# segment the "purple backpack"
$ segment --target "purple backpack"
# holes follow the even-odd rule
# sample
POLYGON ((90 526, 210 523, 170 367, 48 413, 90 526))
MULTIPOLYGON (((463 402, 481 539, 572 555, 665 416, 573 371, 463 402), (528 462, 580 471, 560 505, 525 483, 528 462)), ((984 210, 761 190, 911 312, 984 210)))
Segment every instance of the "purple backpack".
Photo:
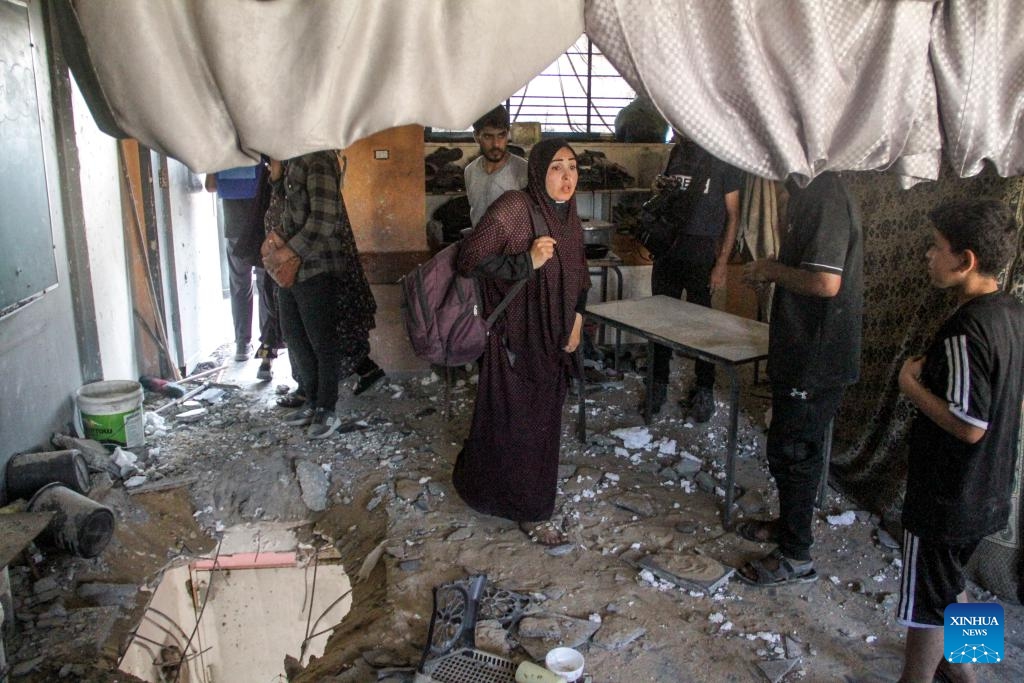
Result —
MULTIPOLYGON (((459 275, 456 265, 461 243, 455 243, 443 249, 403 278, 401 310, 404 323, 415 355, 433 364, 451 367, 473 362, 483 354, 491 327, 526 283, 526 279, 518 281, 487 319, 482 317, 482 298, 477 278, 459 275)), ((540 225, 544 236, 549 234, 543 217, 535 205, 531 209, 535 236, 540 225)))

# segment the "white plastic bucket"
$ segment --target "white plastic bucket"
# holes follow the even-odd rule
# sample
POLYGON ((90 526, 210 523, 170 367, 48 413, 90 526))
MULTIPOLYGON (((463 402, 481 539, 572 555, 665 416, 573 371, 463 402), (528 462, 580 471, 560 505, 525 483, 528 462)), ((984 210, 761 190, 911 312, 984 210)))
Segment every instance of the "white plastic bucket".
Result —
POLYGON ((110 446, 121 446, 127 448, 138 447, 144 445, 143 391, 139 382, 128 380, 109 380, 96 382, 84 385, 77 391, 77 404, 83 430, 84 436, 110 446))

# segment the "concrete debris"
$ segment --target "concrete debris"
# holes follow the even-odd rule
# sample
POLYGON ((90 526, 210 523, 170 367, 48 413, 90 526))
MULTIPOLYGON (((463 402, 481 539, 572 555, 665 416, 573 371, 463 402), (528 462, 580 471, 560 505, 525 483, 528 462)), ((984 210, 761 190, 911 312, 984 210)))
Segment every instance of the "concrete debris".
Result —
POLYGON ((10 670, 11 676, 14 678, 25 676, 37 670, 40 665, 45 661, 46 657, 44 656, 38 656, 27 660, 16 663, 10 670))
POLYGON ((55 599, 60 595, 61 591, 60 587, 56 578, 52 576, 47 576, 35 582, 32 587, 32 591, 34 599, 37 603, 43 603, 51 601, 55 599))
POLYGON ((900 544, 893 536, 883 529, 879 527, 876 531, 877 538, 881 546, 887 549, 891 549, 895 550, 900 548, 900 544))
POLYGON ((217 404, 224 400, 225 394, 225 390, 220 387, 210 387, 210 388, 199 394, 195 397, 198 401, 210 404, 217 404))
POLYGON ((757 665, 769 683, 778 683, 799 663, 800 659, 778 659, 758 662, 757 665))
POLYGON ((633 450, 643 448, 652 442, 652 436, 648 427, 631 427, 617 429, 610 431, 611 435, 617 437, 623 442, 623 446, 627 449, 633 450))
POLYGON ((602 626, 587 619, 579 619, 567 616, 550 614, 537 615, 525 616, 520 620, 518 632, 520 643, 534 660, 541 660, 550 649, 560 646, 578 648, 588 641, 602 626))
POLYGON ((137 463, 139 458, 134 452, 123 449, 117 446, 110 456, 110 460, 117 469, 119 474, 122 479, 126 479, 134 473, 138 471, 137 463))
POLYGON ((550 556, 555 557, 562 557, 572 552, 576 547, 574 543, 566 543, 559 545, 545 548, 545 553, 550 556))
POLYGON ((388 648, 378 648, 362 652, 361 656, 364 661, 371 666, 378 669, 388 667, 404 666, 409 663, 395 651, 388 648))
POLYGON ((499 620, 493 619, 477 621, 474 634, 476 648, 487 652, 506 657, 511 654, 512 648, 508 638, 508 633, 499 620))
POLYGON ((850 509, 838 515, 827 515, 826 519, 829 524, 835 526, 848 526, 854 524, 856 520, 856 513, 850 509))
POLYGON ((647 629, 636 622, 624 616, 612 615, 604 620, 599 631, 594 635, 592 643, 599 648, 613 651, 622 650, 646 634, 647 629))
POLYGON ((176 421, 182 423, 190 423, 197 422, 208 414, 208 410, 203 407, 198 407, 178 413, 174 416, 176 421))
POLYGON ((148 477, 144 475, 133 475, 124 481, 125 488, 135 488, 143 485, 147 483, 148 477))
POLYGON ((613 505, 638 515, 645 518, 655 515, 657 511, 650 497, 643 494, 626 493, 614 497, 611 501, 613 505))
POLYGON ((416 479, 401 479, 396 483, 395 492, 397 497, 410 503, 415 501, 423 494, 423 487, 416 479))
POLYGON ((322 468, 309 460, 299 459, 295 461, 295 470, 301 492, 302 500, 311 511, 318 512, 326 509, 328 500, 328 492, 330 485, 329 479, 322 468))
POLYGON ((147 438, 153 438, 165 436, 168 430, 167 421, 163 416, 153 411, 145 411, 145 434, 147 438))
POLYGON ((713 493, 718 486, 714 477, 706 472, 702 471, 697 473, 694 479, 699 489, 707 493, 713 493))
POLYGON ((806 651, 804 643, 797 638, 792 636, 785 636, 784 639, 785 656, 789 659, 796 659, 804 656, 806 651))
MULTIPOLYGON (((194 404, 207 414, 194 426, 172 419, 173 407, 163 425, 149 417, 147 446, 133 449, 142 486, 127 489, 93 473, 95 496, 118 514, 119 539, 99 558, 45 567, 37 598, 28 567, 11 567, 20 640, 8 650, 22 664, 45 651, 47 658, 28 676, 43 680, 80 680, 79 661, 91 672, 114 622, 131 627, 128 611, 149 599, 138 591, 166 562, 211 551, 218 535, 230 552, 270 551, 269 525, 280 524, 294 536, 284 550, 296 549, 308 561, 314 548, 336 552, 355 586, 355 618, 342 621, 325 656, 307 672, 291 671, 298 680, 411 680, 407 667, 415 665, 430 617, 431 588, 458 575, 487 574, 495 586, 512 586, 533 603, 507 622, 500 609, 475 624, 476 647, 517 661, 527 656, 539 661, 556 644, 584 648, 588 672, 599 680, 724 680, 743 669, 767 680, 831 680, 837 668, 900 647, 898 633, 890 628, 899 572, 880 528, 878 546, 865 542, 878 523, 835 491, 829 496, 833 511, 848 510, 863 525, 839 528, 816 516, 815 553, 833 580, 771 592, 714 581, 752 556, 750 546, 722 528, 721 503, 728 410, 720 410, 709 424, 688 427, 673 404, 686 382, 672 383, 669 407, 643 427, 635 406, 642 378, 627 372, 624 391, 605 391, 587 400, 588 435, 585 443, 576 441, 570 409, 564 415, 554 515, 572 542, 551 548, 530 544, 515 523, 471 511, 452 490, 451 471, 473 414, 474 381, 453 379, 447 403, 438 378, 391 379, 389 389, 354 397, 343 387, 337 415, 351 429, 321 441, 307 441, 304 430, 282 424, 272 387, 243 379, 215 405, 194 404), (83 644, 74 657, 54 646, 75 642, 80 626, 83 644), (817 652, 793 634, 814 634, 817 652), (700 570, 710 565, 718 572, 705 578, 700 570), (837 637, 839 627, 854 635, 837 637)), ((760 415, 763 398, 744 389, 735 477, 746 492, 735 500, 742 515, 764 517, 775 502, 763 448, 765 435, 750 415, 760 415)), ((887 658, 872 660, 880 680, 898 677, 899 668, 887 658)), ((101 461, 113 468, 108 452, 97 444, 101 461)), ((237 371, 254 375, 255 361, 237 371)))
POLYGON ((687 452, 684 451, 679 460, 673 467, 681 477, 690 478, 697 474, 701 469, 703 463, 700 459, 687 452))

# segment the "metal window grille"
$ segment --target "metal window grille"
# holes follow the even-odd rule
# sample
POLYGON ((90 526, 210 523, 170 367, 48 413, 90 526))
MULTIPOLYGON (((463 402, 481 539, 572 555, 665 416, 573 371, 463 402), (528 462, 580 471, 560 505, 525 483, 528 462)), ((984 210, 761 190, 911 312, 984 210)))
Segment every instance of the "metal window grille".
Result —
POLYGON ((513 121, 539 121, 543 131, 588 134, 613 134, 615 117, 621 109, 634 99, 635 92, 587 36, 583 35, 575 44, 521 90, 513 95, 506 103, 513 121))
MULTIPOLYGON (((583 137, 613 135, 615 118, 621 109, 634 100, 635 92, 587 36, 583 36, 553 63, 505 102, 513 122, 540 122, 542 132, 570 133, 583 137)), ((432 129, 430 138, 447 139, 461 136, 465 131, 432 129)))

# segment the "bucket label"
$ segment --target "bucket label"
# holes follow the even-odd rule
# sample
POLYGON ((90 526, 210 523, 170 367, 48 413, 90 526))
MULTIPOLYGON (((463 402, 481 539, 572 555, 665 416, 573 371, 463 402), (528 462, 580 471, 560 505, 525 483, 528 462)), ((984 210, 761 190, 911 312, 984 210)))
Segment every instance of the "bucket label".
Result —
POLYGON ((82 421, 86 437, 107 445, 127 447, 132 447, 144 444, 144 422, 141 409, 137 409, 130 412, 104 415, 82 414, 82 421))

